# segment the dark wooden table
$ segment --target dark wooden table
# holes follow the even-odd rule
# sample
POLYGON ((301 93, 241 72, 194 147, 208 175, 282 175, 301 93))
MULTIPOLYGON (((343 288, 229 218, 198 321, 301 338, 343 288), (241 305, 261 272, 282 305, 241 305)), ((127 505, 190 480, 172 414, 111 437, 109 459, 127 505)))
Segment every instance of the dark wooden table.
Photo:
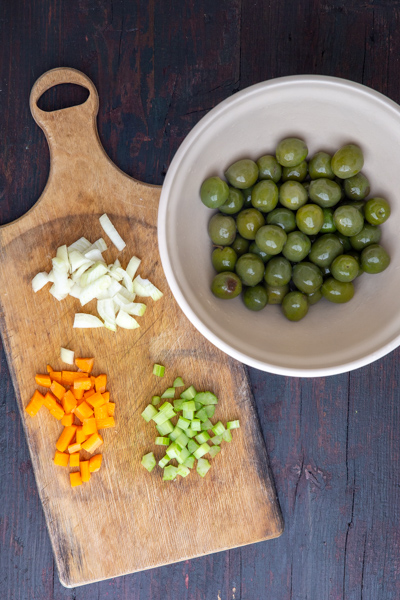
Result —
MULTIPOLYGON (((325 74, 347 78, 368 85, 400 103, 400 2, 396 0, 180 0, 0 0, 0 223, 6 223, 25 213, 38 199, 48 178, 49 151, 43 135, 29 114, 28 99, 31 86, 44 71, 57 66, 72 66, 90 75, 100 92, 99 132, 106 151, 121 169, 143 181, 161 184, 171 160, 183 138, 205 113, 226 97, 256 82, 280 76, 303 73, 325 74)), ((72 590, 64 589, 59 582, 6 361, 1 352, 0 443, 0 597, 9 600, 290 600, 398 600, 400 596, 400 476, 399 350, 370 366, 341 376, 309 380, 280 377, 249 370, 286 525, 280 539, 72 590)), ((56 108, 84 100, 80 89, 68 89, 43 96, 43 106, 56 108)))

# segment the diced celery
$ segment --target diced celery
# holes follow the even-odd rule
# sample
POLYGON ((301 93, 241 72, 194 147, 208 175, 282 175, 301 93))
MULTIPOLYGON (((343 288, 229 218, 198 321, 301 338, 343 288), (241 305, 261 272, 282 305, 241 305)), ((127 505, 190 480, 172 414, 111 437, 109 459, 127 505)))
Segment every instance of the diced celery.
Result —
POLYGON ((163 480, 166 481, 170 481, 175 479, 177 475, 177 471, 178 469, 172 465, 169 465, 164 468, 163 475, 163 480))
POLYGON ((166 452, 166 456, 167 455, 169 459, 177 458, 177 457, 180 453, 182 451, 182 447, 180 445, 175 442, 174 442, 167 448, 166 452))
POLYGON ((172 441, 175 441, 183 432, 183 430, 177 426, 176 426, 170 434, 169 436, 172 441))
POLYGON ((190 469, 182 464, 180 464, 177 469, 177 475, 184 477, 188 476, 190 473, 190 469))
POLYGON ((155 444, 158 445, 162 445, 169 446, 170 442, 170 441, 169 437, 156 437, 155 444))
POLYGON ((150 452, 142 457, 141 463, 150 473, 156 465, 156 461, 153 452, 150 452))
POLYGON ((151 419, 157 424, 155 425, 160 425, 166 422, 170 418, 168 414, 169 413, 159 412, 151 419))
POLYGON ((232 435, 230 431, 231 430, 225 430, 222 435, 222 439, 226 442, 231 442, 232 440, 232 435))
POLYGON ((175 394, 175 388, 173 387, 169 387, 171 388, 167 388, 161 396, 161 398, 174 398, 175 394))
POLYGON ((225 429, 225 428, 221 421, 219 421, 212 429, 213 433, 216 435, 221 435, 224 433, 225 429))
POLYGON ((177 399, 173 401, 174 408, 176 411, 180 411, 182 410, 182 406, 185 401, 184 399, 177 399))
POLYGON ((189 450, 187 448, 183 448, 181 452, 179 454, 176 459, 178 463, 179 464, 183 464, 188 457, 189 459, 190 454, 189 450))
POLYGON ((190 411, 194 412, 195 410, 195 402, 192 400, 188 401, 185 401, 182 406, 182 410, 185 411, 190 411))
POLYGON ((187 419, 191 421, 193 419, 194 415, 194 411, 184 410, 183 410, 182 414, 183 418, 187 419))
POLYGON ((190 453, 193 454, 199 447, 199 446, 193 439, 189 440, 187 447, 190 453))
POLYGON ((206 431, 212 429, 213 425, 212 423, 208 418, 206 421, 201 424, 201 429, 202 431, 206 431))
POLYGON ((148 422, 158 413, 156 412, 158 412, 153 405, 149 404, 146 408, 141 414, 141 415, 147 423, 148 422))
POLYGON ((221 448, 220 446, 216 445, 214 446, 212 446, 209 451, 210 456, 213 458, 220 452, 221 448))
POLYGON ((185 430, 185 434, 190 438, 194 438, 197 433, 196 431, 191 428, 189 428, 185 430))
POLYGON ((191 428, 196 431, 201 431, 201 421, 198 419, 193 419, 191 423, 191 428))
POLYGON ((216 395, 208 391, 204 392, 201 392, 195 395, 195 401, 199 402, 204 405, 214 405, 218 403, 218 399, 217 399, 216 395))
POLYGON ((164 403, 160 409, 159 408, 159 412, 163 413, 165 415, 169 418, 176 416, 176 414, 174 410, 172 405, 169 403, 164 403))
POLYGON ((160 396, 153 396, 152 399, 152 404, 153 406, 157 406, 160 402, 161 400, 160 396))
POLYGON ((195 401, 195 409, 196 411, 201 409, 203 405, 200 403, 195 401))
POLYGON ((204 443, 210 439, 210 435, 206 432, 208 431, 203 431, 195 437, 196 440, 200 445, 204 443))
POLYGON ((227 429, 230 430, 235 429, 240 427, 240 424, 239 420, 237 420, 233 421, 227 422, 227 429))
POLYGON ((164 468, 168 463, 170 459, 166 456, 164 456, 158 463, 158 465, 162 468, 164 468))
POLYGON ((186 399, 184 400, 189 400, 193 399, 196 395, 197 392, 193 386, 188 387, 185 391, 181 393, 181 398, 186 399))
POLYGON ((211 442, 215 445, 220 445, 222 441, 222 435, 218 435, 211 438, 211 442))
POLYGON ((154 364, 153 369, 153 374, 160 377, 163 377, 165 373, 165 367, 161 365, 157 364, 154 364))
POLYGON ((204 407, 204 409, 208 417, 208 418, 212 418, 214 416, 215 410, 215 405, 208 405, 204 407))
POLYGON ((161 412, 169 411, 172 407, 172 405, 168 402, 166 401, 160 406, 158 410, 161 412))
POLYGON ((174 381, 173 383, 173 387, 175 388, 179 387, 183 387, 184 385, 183 379, 181 377, 177 377, 174 381))
POLYGON ((211 467, 210 463, 207 459, 199 458, 198 460, 197 467, 196 469, 198 474, 202 477, 206 477, 205 476, 211 467))
POLYGON ((190 469, 192 469, 194 465, 195 460, 194 456, 189 456, 183 464, 185 466, 189 468, 190 469))
POLYGON ((181 446, 184 447, 186 447, 188 443, 190 438, 188 436, 187 437, 183 431, 175 441, 181 446))
POLYGON ((198 459, 205 455, 205 454, 209 452, 210 448, 210 447, 206 442, 199 446, 199 448, 192 454, 194 455, 196 459, 198 459))
POLYGON ((177 424, 177 426, 184 430, 188 429, 191 423, 191 421, 182 417, 179 417, 177 424))
POLYGON ((167 420, 167 421, 161 424, 162 425, 157 425, 156 428, 160 435, 163 436, 169 435, 174 430, 174 426, 170 420, 167 420))
POLYGON ((205 410, 205 407, 204 407, 195 413, 196 418, 203 422, 205 422, 209 418, 205 410))

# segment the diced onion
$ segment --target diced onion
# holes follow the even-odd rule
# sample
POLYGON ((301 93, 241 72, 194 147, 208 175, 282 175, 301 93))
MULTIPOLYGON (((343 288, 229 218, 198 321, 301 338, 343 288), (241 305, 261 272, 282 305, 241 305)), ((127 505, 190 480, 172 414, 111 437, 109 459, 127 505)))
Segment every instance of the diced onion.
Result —
POLYGON ((96 262, 93 266, 91 266, 88 270, 84 272, 80 279, 79 283, 81 287, 85 287, 89 285, 107 273, 108 273, 108 269, 106 265, 100 262, 96 262))
POLYGON ((82 307, 86 304, 97 297, 97 295, 105 290, 110 286, 111 282, 111 278, 107 275, 103 275, 103 276, 95 280, 91 284, 84 288, 80 294, 80 300, 82 307))
POLYGON ((102 300, 98 300, 97 305, 97 311, 99 315, 103 320, 105 324, 105 326, 110 325, 116 329, 115 325, 116 321, 114 303, 112 299, 104 299, 102 300))
POLYGON ((114 279, 112 279, 111 282, 110 286, 105 290, 99 293, 96 297, 99 300, 103 299, 114 298, 119 293, 122 288, 122 286, 114 279))
POLYGON ((146 305, 142 303, 137 303, 131 302, 126 304, 122 303, 121 302, 120 309, 125 312, 126 312, 130 315, 139 316, 143 316, 143 315, 146 310, 146 305))
POLYGON ((73 251, 69 253, 69 258, 71 269, 71 273, 73 273, 77 270, 84 265, 88 264, 88 268, 91 264, 91 260, 84 256, 83 254, 76 250, 73 251))
POLYGON ((147 279, 143 279, 138 275, 133 282, 133 290, 138 296, 145 297, 151 297, 155 301, 159 300, 164 294, 159 290, 147 279))
POLYGON ((88 252, 94 249, 96 249, 100 251, 101 252, 105 252, 107 249, 107 245, 103 238, 100 238, 90 246, 87 251, 88 252))
POLYGON ((141 261, 142 260, 135 256, 133 256, 130 260, 126 269, 126 272, 132 281, 134 277, 141 262, 141 261))
POLYGON ((82 313, 75 314, 73 328, 97 328, 105 326, 100 319, 94 315, 82 313))
POLYGON ((74 365, 74 351, 61 347, 60 356, 62 361, 67 364, 72 365, 74 365))
POLYGON ((94 248, 89 250, 83 255, 88 259, 96 262, 104 262, 101 251, 98 249, 94 248))
POLYGON ((48 283, 50 282, 49 276, 50 275, 44 272, 40 272, 42 273, 39 273, 33 278, 32 283, 32 288, 35 293, 41 289, 48 283))
POLYGON ((125 311, 120 310, 116 318, 116 325, 117 325, 122 328, 127 329, 135 329, 141 326, 139 324, 133 317, 129 316, 125 311))
POLYGON ((103 229, 108 236, 117 248, 120 252, 125 248, 126 244, 111 222, 109 218, 105 212, 99 219, 101 225, 103 229))
POLYGON ((82 253, 83 253, 88 250, 91 246, 92 244, 84 237, 82 237, 68 247, 68 252, 72 252, 72 251, 76 250, 82 253))

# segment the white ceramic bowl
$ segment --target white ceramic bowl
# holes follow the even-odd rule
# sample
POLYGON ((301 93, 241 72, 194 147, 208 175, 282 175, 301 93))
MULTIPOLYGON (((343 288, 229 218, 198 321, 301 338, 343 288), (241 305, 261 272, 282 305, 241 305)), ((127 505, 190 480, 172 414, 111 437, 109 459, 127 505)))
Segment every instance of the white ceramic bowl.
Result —
POLYGON ((386 97, 364 86, 345 80, 321 76, 295 76, 272 80, 252 86, 224 101, 208 113, 194 128, 181 145, 170 166, 161 193, 158 224, 159 248, 167 280, 178 303, 190 321, 213 344, 231 356, 253 367, 277 374, 297 376, 319 376, 336 374, 363 366, 385 355, 400 344, 400 222, 399 205, 400 183, 400 107, 386 97), (279 306, 268 306, 259 313, 248 312, 240 298, 226 301, 215 298, 209 289, 214 272, 211 263, 211 243, 208 237, 207 224, 213 213, 200 202, 199 191, 202 181, 213 174, 223 177, 225 169, 236 160, 246 157, 255 159, 266 153, 273 153, 278 141, 291 135, 305 139, 311 156, 320 149, 332 153, 346 143, 357 143, 363 148, 365 163, 363 171, 370 180, 372 193, 386 197, 392 206, 392 216, 382 227, 382 242, 391 257, 391 266, 379 275, 364 275, 355 282, 356 294, 349 304, 335 305, 323 300, 311 307, 306 318, 296 323, 286 321, 279 306))

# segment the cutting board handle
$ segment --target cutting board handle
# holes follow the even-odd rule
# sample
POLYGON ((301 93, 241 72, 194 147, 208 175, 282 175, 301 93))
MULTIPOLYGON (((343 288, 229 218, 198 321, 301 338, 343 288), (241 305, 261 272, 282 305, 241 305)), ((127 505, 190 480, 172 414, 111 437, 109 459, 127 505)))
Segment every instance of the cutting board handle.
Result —
POLYGON ((87 117, 94 119, 96 118, 99 106, 99 100, 96 88, 91 80, 84 74, 76 69, 60 67, 48 71, 41 75, 35 83, 32 88, 30 96, 30 109, 33 117, 39 126, 45 131, 49 126, 57 117, 80 112, 86 113, 87 117), (42 94, 54 86, 67 83, 76 84, 86 88, 89 92, 89 96, 83 104, 54 111, 49 112, 43 111, 36 105, 42 94))

